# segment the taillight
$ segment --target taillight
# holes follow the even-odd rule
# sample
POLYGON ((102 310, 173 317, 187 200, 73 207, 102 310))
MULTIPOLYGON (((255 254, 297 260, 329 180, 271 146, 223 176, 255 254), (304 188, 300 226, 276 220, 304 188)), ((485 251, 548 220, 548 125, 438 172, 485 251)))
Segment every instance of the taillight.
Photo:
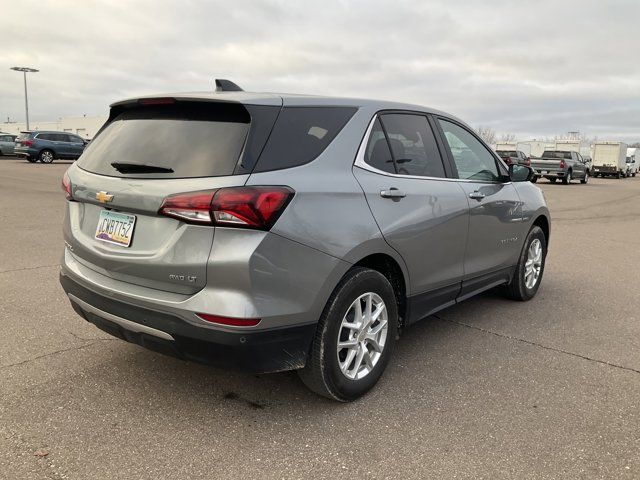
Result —
POLYGON ((210 212, 211 203, 216 190, 210 191, 194 192, 169 196, 164 201, 158 213, 179 219, 189 223, 212 224, 212 218, 210 212))
POLYGON ((295 193, 291 188, 282 186, 246 186, 244 187, 228 187, 215 190, 172 195, 165 199, 160 209, 159 214, 172 217, 190 223, 268 230, 273 226, 295 193))
POLYGON ((22 144, 25 146, 30 147, 34 144, 34 140, 28 139, 30 140, 26 140, 22 141, 22 144))
POLYGON ((566 165, 564 161, 565 160, 561 160, 559 166, 560 169, 564 169, 566 165))
POLYGON ((62 190, 65 192, 65 196, 67 200, 73 200, 72 193, 72 188, 70 180, 66 172, 65 172, 62 179, 61 186, 62 190))
POLYGON ((225 325, 236 326, 246 326, 246 327, 258 325, 261 319, 257 318, 243 318, 227 317, 202 313, 198 313, 197 316, 202 319, 208 322, 225 325))

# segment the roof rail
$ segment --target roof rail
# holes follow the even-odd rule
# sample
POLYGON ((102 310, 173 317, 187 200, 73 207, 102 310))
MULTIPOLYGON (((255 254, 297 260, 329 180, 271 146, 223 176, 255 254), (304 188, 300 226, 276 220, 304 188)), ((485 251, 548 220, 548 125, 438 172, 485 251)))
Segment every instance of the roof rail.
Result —
POLYGON ((233 82, 229 80, 223 79, 215 79, 215 83, 216 87, 215 91, 219 92, 230 91, 243 91, 243 89, 233 82))

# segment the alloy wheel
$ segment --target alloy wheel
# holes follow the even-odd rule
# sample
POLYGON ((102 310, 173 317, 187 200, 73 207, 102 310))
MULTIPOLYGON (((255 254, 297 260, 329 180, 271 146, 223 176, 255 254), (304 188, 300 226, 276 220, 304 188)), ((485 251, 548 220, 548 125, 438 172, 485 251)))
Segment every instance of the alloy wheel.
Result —
POLYGON ((386 305, 380 296, 371 291, 361 295, 351 304, 342 320, 338 336, 337 353, 339 367, 343 375, 352 380, 358 380, 363 378, 371 372, 380 359, 386 343, 388 332, 388 315, 386 305))
POLYGON ((542 255, 543 253, 541 241, 536 238, 530 243, 528 250, 524 273, 524 281, 526 288, 531 289, 536 285, 540 276, 542 265, 542 255))

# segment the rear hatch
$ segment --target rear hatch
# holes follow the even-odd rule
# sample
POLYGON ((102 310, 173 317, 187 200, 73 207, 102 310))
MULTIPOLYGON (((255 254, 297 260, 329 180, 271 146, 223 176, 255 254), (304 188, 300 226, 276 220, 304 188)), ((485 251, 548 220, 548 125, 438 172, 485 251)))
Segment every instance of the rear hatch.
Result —
POLYGON ((244 185, 257 154, 263 146, 279 112, 281 101, 279 96, 272 106, 213 101, 200 102, 170 99, 150 99, 113 106, 109 120, 85 150, 79 161, 68 170, 68 178, 73 201, 69 202, 68 217, 65 223, 65 240, 76 259, 85 266, 115 279, 160 290, 184 294, 195 293, 206 285, 206 267, 215 232, 214 226, 189 223, 158 213, 166 198, 173 195, 244 185))

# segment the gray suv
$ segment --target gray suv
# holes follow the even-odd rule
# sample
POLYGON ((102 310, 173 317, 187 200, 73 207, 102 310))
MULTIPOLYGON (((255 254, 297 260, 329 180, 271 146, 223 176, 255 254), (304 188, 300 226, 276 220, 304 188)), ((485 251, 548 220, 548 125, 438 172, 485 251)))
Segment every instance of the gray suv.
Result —
POLYGON ((549 213, 540 189, 529 182, 533 171, 524 165, 507 165, 464 123, 451 115, 419 106, 368 100, 222 91, 131 99, 111 105, 110 117, 79 160, 64 175, 62 186, 68 200, 64 225, 65 249, 59 278, 77 314, 116 337, 181 358, 257 372, 273 372, 296 369, 306 385, 319 394, 341 401, 354 400, 375 385, 389 361, 399 332, 418 320, 497 285, 512 299, 529 300, 536 294, 543 275, 550 230, 549 213))

